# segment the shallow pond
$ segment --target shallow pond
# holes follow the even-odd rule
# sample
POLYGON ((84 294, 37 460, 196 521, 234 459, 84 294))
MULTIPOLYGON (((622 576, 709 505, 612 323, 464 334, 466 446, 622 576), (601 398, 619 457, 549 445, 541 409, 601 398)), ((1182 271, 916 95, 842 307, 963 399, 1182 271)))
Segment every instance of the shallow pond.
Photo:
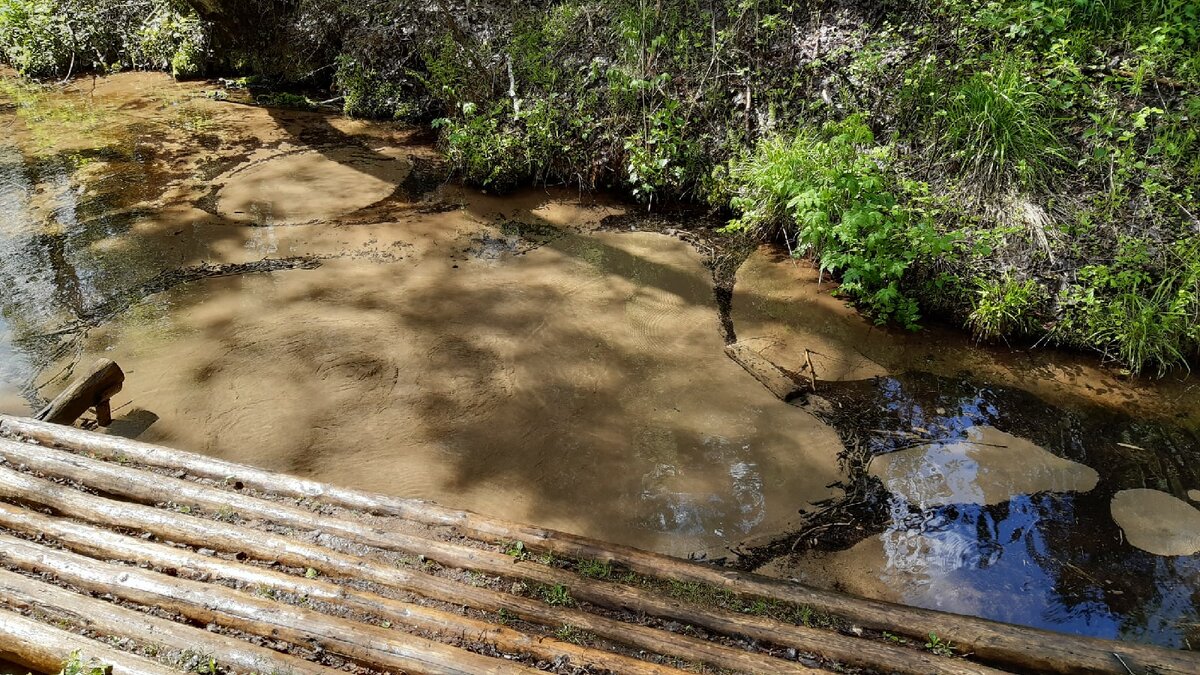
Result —
POLYGON ((47 92, 4 81, 0 112, 0 412, 27 414, 66 383, 75 364, 106 355, 128 372, 111 432, 361 488, 416 497, 682 555, 700 551, 717 558, 745 539, 787 532, 808 522, 799 510, 843 498, 847 450, 873 458, 862 470, 879 482, 875 520, 841 525, 854 533, 842 551, 808 552, 770 562, 765 571, 865 595, 1069 631, 1185 646, 1200 640, 1199 469, 1200 387, 1184 374, 1153 382, 1128 381, 1086 356, 977 346, 950 329, 904 334, 871 326, 841 304, 809 269, 761 248, 742 265, 725 315, 701 243, 654 231, 619 203, 563 191, 530 191, 502 199, 438 183, 436 154, 414 130, 306 112, 270 110, 210 99, 204 83, 178 84, 154 74, 126 74, 47 92), (811 363, 818 394, 797 406, 776 399, 722 352, 730 324, 739 339, 791 371, 811 363))

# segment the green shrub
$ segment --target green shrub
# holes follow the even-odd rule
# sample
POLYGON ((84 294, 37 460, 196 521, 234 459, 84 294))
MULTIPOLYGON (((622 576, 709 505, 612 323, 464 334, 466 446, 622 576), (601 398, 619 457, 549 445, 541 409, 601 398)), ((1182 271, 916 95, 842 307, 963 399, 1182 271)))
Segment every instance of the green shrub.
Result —
POLYGON ((352 58, 343 55, 339 60, 334 80, 336 90, 344 96, 343 110, 348 116, 371 119, 389 119, 403 121, 414 121, 420 117, 421 112, 412 92, 402 83, 390 80, 377 71, 369 68, 352 58))
POLYGON ((528 181, 532 175, 529 153, 524 135, 509 121, 508 112, 502 102, 489 111, 480 111, 473 103, 463 105, 462 118, 443 118, 435 121, 434 126, 441 129, 442 145, 450 163, 459 170, 467 182, 501 192, 510 190, 528 181))
POLYGON ((1154 261, 1142 244, 1126 241, 1111 265, 1089 265, 1080 270, 1079 281, 1064 291, 1062 301, 1066 313, 1054 331, 1060 342, 1097 348, 1135 373, 1153 367, 1161 375, 1171 368, 1187 364, 1188 359, 1200 354, 1200 236, 1193 235, 1174 244, 1162 261, 1154 261))
POLYGON ((1018 335, 1031 332, 1035 325, 1034 316, 1040 294, 1040 287, 1034 279, 1020 281, 1007 273, 999 280, 977 279, 975 305, 967 321, 968 326, 978 338, 995 339, 1010 335, 1018 335))
POLYGON ((990 69, 972 75, 953 92, 946 104, 944 142, 965 176, 993 187, 1014 179, 1028 187, 1044 183, 1049 179, 1055 167, 1066 158, 1054 129, 1052 111, 1034 77, 1032 65, 1027 60, 1007 57, 990 69))
POLYGON ((735 195, 729 203, 740 216, 729 224, 728 230, 766 233, 781 227, 797 255, 816 254, 822 270, 841 276, 841 292, 859 301, 880 323, 893 320, 914 329, 920 318, 918 302, 906 292, 907 274, 916 260, 932 261, 950 250, 956 236, 939 234, 922 210, 908 207, 895 194, 902 187, 898 178, 888 170, 892 148, 875 144, 874 135, 861 117, 855 116, 839 123, 828 123, 820 133, 802 129, 794 138, 772 137, 759 142, 754 152, 731 163, 726 179, 735 195))
POLYGON ((58 12, 56 4, 48 1, 24 0, 0 0, 0 46, 4 60, 24 76, 36 78, 52 76, 64 71, 69 67, 71 60, 71 30, 64 15, 58 12))
POLYGON ((204 26, 195 15, 181 14, 172 4, 160 3, 151 7, 148 16, 142 19, 131 41, 129 57, 131 67, 170 71, 176 78, 192 78, 202 75, 206 68, 208 59, 207 36, 204 26))
POLYGON ((36 78, 58 77, 87 70, 129 68, 170 70, 179 77, 194 77, 204 72, 208 59, 207 26, 186 6, 171 0, 128 0, 119 4, 102 0, 0 0, 0 58, 25 76, 36 78))

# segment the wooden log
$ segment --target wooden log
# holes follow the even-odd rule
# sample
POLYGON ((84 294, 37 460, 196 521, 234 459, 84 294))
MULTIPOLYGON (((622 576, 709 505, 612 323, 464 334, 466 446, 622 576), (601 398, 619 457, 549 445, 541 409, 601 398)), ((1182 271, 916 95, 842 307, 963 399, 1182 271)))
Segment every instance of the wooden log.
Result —
POLYGON ((725 346, 725 353, 753 376, 773 394, 782 401, 791 401, 803 392, 803 387, 776 365, 746 344, 740 342, 725 346))
POLYGON ((83 663, 90 663, 93 658, 98 665, 111 666, 113 675, 179 675, 180 671, 167 667, 145 658, 120 651, 98 642, 53 627, 9 611, 0 610, 0 658, 36 671, 46 673, 57 673, 76 651, 83 663))
POLYGON ((177 623, 69 591, 16 573, 0 569, 0 603, 13 609, 43 611, 55 616, 67 616, 96 633, 108 637, 129 637, 143 643, 159 645, 180 652, 191 650, 216 656, 222 666, 249 673, 301 672, 316 675, 334 675, 343 671, 324 667, 303 659, 257 646, 248 642, 177 623))
POLYGON ((295 643, 313 643, 368 667, 438 675, 533 673, 538 671, 501 659, 491 658, 394 630, 360 623, 265 599, 217 585, 185 580, 133 567, 108 564, 76 554, 52 549, 0 533, 0 546, 5 564, 41 574, 50 574, 67 583, 97 593, 107 593, 126 600, 179 613, 195 621, 216 624, 266 638, 286 640, 295 643))
POLYGON ((451 527, 472 538, 524 543, 530 550, 552 552, 562 557, 609 562, 649 576, 714 585, 740 594, 789 602, 848 619, 861 626, 921 638, 931 632, 973 654, 978 660, 1020 671, 1070 674, 1103 673, 1129 675, 1121 661, 1147 672, 1200 673, 1200 655, 1151 646, 1071 635, 994 622, 989 620, 853 597, 788 581, 702 565, 685 560, 550 529, 511 522, 418 500, 381 495, 335 486, 191 453, 22 418, 0 416, 0 430, 98 456, 187 472, 191 474, 290 497, 317 499, 324 503, 381 515, 389 515, 428 525, 451 527))
MULTIPOLYGON (((49 537, 73 551, 98 559, 128 561, 236 581, 255 587, 284 591, 336 606, 352 609, 393 623, 437 634, 496 645, 503 652, 529 654, 550 662, 566 657, 571 663, 631 675, 681 675, 684 671, 550 638, 531 636, 502 626, 321 581, 240 564, 178 548, 154 543, 0 503, 0 526, 30 535, 49 537)), ((312 673, 311 664, 298 659, 286 664, 270 662, 247 643, 218 636, 204 641, 209 634, 96 601, 89 605, 71 602, 72 594, 0 570, 0 601, 7 600, 11 592, 50 597, 58 607, 78 611, 85 621, 117 635, 139 635, 168 645, 202 645, 206 651, 222 655, 221 662, 245 667, 250 672, 285 672, 299 670, 312 673), (200 634, 185 639, 172 630, 200 634), (23 586, 8 577, 29 582, 23 586)))
POLYGON ((107 359, 98 359, 86 373, 74 381, 37 414, 37 419, 56 424, 71 425, 89 408, 98 407, 97 414, 98 420, 104 427, 111 422, 111 408, 108 404, 109 399, 121 390, 125 375, 117 364, 107 359))
MULTIPOLYGON (((521 619, 551 627, 571 625, 613 641, 692 662, 703 662, 736 671, 779 673, 781 664, 789 672, 817 672, 808 668, 683 635, 619 621, 573 609, 549 606, 535 599, 460 584, 419 571, 382 563, 360 556, 349 556, 315 545, 261 531, 252 531, 229 524, 163 512, 158 509, 95 497, 67 487, 0 467, 0 493, 27 502, 50 505, 61 514, 100 524, 149 532, 166 540, 238 554, 266 561, 276 561, 298 567, 311 566, 327 574, 373 582, 436 599, 497 613, 502 609, 521 619)), ((888 672, 900 669, 888 666, 888 672)))
MULTIPOLYGON (((938 673, 979 673, 995 672, 988 668, 883 644, 875 645, 821 630, 792 625, 712 607, 702 607, 663 598, 639 588, 578 577, 566 571, 526 561, 517 561, 503 554, 410 535, 384 526, 314 513, 277 502, 230 493, 196 483, 143 472, 47 448, 0 440, 0 457, 38 471, 83 482, 102 491, 145 503, 168 502, 194 505, 214 511, 232 508, 241 514, 304 530, 325 532, 382 549, 425 556, 447 566, 480 571, 539 584, 568 587, 575 598, 614 609, 628 609, 730 635, 742 635, 851 663, 876 667, 882 663, 907 672, 938 673)), ((744 660, 743 655, 716 654, 722 659, 744 660)), ((60 503, 52 501, 47 503, 61 509, 60 503)), ((742 665, 738 669, 753 670, 742 665)))

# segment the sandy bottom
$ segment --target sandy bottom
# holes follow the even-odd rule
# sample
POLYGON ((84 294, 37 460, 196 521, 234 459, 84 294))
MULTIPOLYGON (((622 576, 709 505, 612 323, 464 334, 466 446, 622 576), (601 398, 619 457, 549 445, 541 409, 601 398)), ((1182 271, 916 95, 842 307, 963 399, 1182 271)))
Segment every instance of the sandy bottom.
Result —
POLYGON ((536 251, 502 260, 448 259, 454 231, 445 215, 441 223, 412 223, 386 228, 393 238, 444 242, 430 247, 428 257, 396 263, 333 259, 317 270, 209 281, 163 294, 91 335, 87 357, 102 354, 124 365, 129 376, 114 432, 349 486, 420 498, 677 553, 716 548, 761 529, 780 528, 803 503, 832 496, 841 444, 833 432, 803 411, 779 402, 723 355, 709 275, 698 255, 687 245, 663 235, 626 233, 569 234, 536 251))
POLYGON ((1112 517, 1121 528, 1130 545, 1160 556, 1185 556, 1200 553, 1200 510, 1173 495, 1153 489, 1131 489, 1118 492, 1113 498, 1111 505, 1112 517))
POLYGON ((922 508, 953 504, 1000 504, 1020 495, 1028 495, 1040 492, 1087 492, 1097 485, 1100 476, 1095 470, 1082 464, 1055 456, 1027 440, 985 426, 969 428, 967 441, 930 444, 875 457, 870 468, 871 474, 880 479, 889 491, 922 508))
POLYGON ((218 193, 218 213, 231 220, 262 225, 274 224, 283 225, 327 220, 353 212, 382 200, 391 195, 408 173, 410 164, 404 160, 378 156, 364 150, 334 149, 324 152, 310 151, 271 157, 259 162, 251 162, 215 179, 214 184, 222 186, 218 193))

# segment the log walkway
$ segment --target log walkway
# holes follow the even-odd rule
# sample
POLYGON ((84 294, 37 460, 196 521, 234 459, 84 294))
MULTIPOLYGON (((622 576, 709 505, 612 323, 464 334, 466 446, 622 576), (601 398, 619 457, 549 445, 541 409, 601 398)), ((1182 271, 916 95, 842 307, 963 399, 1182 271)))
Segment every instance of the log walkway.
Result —
POLYGON ((964 675, 1006 672, 1095 673, 1200 673, 1200 655, 1185 652, 1057 634, 856 598, 411 500, 371 494, 38 420, 0 416, 0 657, 42 672, 54 672, 76 651, 120 673, 628 673, 632 674, 861 672, 964 675), (956 648, 952 656, 934 654, 924 648, 930 632, 956 648))

